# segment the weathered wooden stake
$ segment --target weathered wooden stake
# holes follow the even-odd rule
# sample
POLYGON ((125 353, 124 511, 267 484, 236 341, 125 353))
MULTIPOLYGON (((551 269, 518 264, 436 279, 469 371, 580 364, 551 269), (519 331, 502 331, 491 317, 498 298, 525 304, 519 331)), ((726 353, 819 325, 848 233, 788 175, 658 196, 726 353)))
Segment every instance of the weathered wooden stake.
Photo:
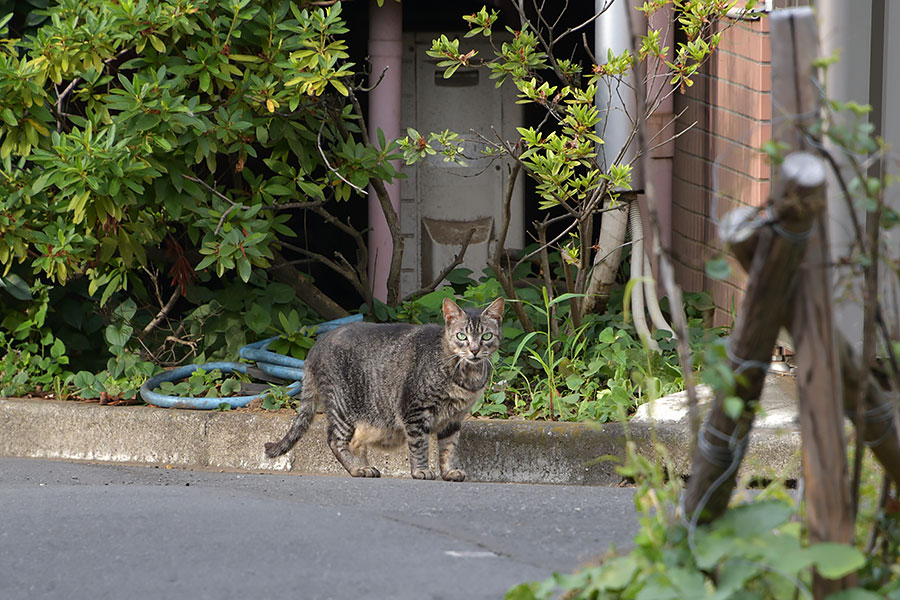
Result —
MULTIPOLYGON (((798 277, 798 285, 793 304, 793 317, 790 328, 794 338, 796 356, 805 497, 810 542, 828 541, 850 543, 853 537, 853 520, 843 423, 843 405, 838 348, 835 340, 832 305, 830 260, 825 212, 818 215, 798 277)), ((814 61, 818 53, 818 35, 814 13, 810 7, 773 12, 770 23, 772 45, 773 117, 782 124, 774 128, 775 140, 786 144, 793 150, 811 150, 813 145, 808 132, 809 126, 819 118, 820 96, 814 61)), ((834 592, 854 585, 855 577, 849 576, 841 580, 826 580, 814 573, 813 596, 819 600, 834 592)))
POLYGON ((692 471, 685 497, 685 509, 689 518, 704 522, 714 519, 725 511, 733 489, 744 446, 733 442, 744 439, 751 429, 756 406, 778 332, 788 315, 790 307, 784 300, 791 297, 795 284, 795 275, 805 247, 803 236, 811 227, 816 215, 824 206, 825 165, 821 160, 807 153, 795 153, 788 156, 781 165, 769 211, 770 226, 760 230, 749 274, 748 284, 734 330, 728 341, 732 369, 738 376, 734 395, 743 400, 743 410, 736 420, 726 414, 724 402, 729 393, 719 391, 699 437, 697 447, 692 458, 692 471))
MULTIPOLYGON (((850 419, 856 427, 857 400, 860 396, 860 389, 864 390, 862 408, 863 414, 862 429, 857 433, 871 449, 889 477, 896 485, 900 486, 900 425, 893 394, 872 371, 862 376, 859 372, 857 358, 850 343, 840 331, 835 331, 839 355, 844 404, 850 419)), ((759 219, 757 210, 751 207, 741 207, 725 215, 720 225, 720 237, 731 249, 743 268, 749 272, 760 228, 765 226, 763 221, 759 219)), ((789 331, 793 324, 792 311, 784 325, 789 331)), ((791 306, 797 304, 792 296, 787 302, 791 306)))

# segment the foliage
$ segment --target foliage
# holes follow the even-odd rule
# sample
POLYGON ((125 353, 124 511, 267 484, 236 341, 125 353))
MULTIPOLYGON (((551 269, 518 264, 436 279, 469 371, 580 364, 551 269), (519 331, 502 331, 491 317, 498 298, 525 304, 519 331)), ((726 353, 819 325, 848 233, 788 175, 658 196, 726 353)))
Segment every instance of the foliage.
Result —
MULTIPOLYGON (((636 480, 635 506, 639 514, 640 531, 634 539, 635 548, 626 554, 612 550, 599 566, 588 567, 570 575, 558 573, 545 581, 521 584, 508 591, 507 600, 533 600, 563 597, 570 599, 599 599, 673 600, 685 598, 727 600, 810 598, 810 566, 826 577, 838 578, 870 564, 872 560, 852 546, 832 543, 807 544, 800 523, 796 520, 798 508, 780 482, 774 482, 750 502, 733 506, 720 519, 691 531, 682 523, 676 509, 683 485, 679 479, 666 479, 666 450, 657 444, 657 461, 638 456, 633 442, 628 442, 626 463, 619 468, 620 473, 636 480)), ((880 581, 869 587, 863 587, 831 596, 831 600, 890 598, 899 597, 893 584, 880 581)))
POLYGON ((279 313, 279 321, 282 329, 275 329, 279 334, 277 338, 267 348, 271 351, 303 360, 315 342, 316 326, 301 326, 299 317, 296 311, 292 310, 289 314, 279 313))
POLYGON ((214 369, 208 372, 202 368, 198 368, 186 378, 178 382, 164 381, 160 383, 159 388, 155 391, 169 396, 184 397, 208 397, 212 398, 236 396, 240 394, 242 382, 249 382, 251 378, 241 373, 231 373, 225 377, 220 369, 214 369))
MULTIPOLYGON (((334 267, 365 299, 369 293, 364 272, 340 259, 321 254, 312 246, 292 250, 283 240, 295 237, 290 211, 306 211, 348 233, 328 209, 359 198, 357 191, 371 182, 389 182, 399 176, 390 164, 396 144, 379 133, 369 144, 355 92, 358 81, 343 38, 347 31, 340 4, 306 9, 286 0, 168 0, 152 3, 132 0, 30 1, 0 21, 0 306, 6 316, 2 327, 8 360, 18 363, 29 375, 3 370, 6 393, 46 384, 38 374, 59 355, 60 344, 78 348, 71 368, 96 372, 109 357, 136 356, 138 362, 125 368, 133 376, 147 369, 137 364, 149 359, 167 365, 231 354, 246 341, 245 324, 254 333, 270 332, 266 317, 295 314, 307 323, 316 319, 285 285, 271 282, 269 271, 275 267, 291 270, 292 251, 334 267), (124 320, 110 309, 128 302, 134 308, 124 320), (83 316, 72 317, 76 301, 83 316)), ((82 376, 83 390, 97 389, 82 376)))
MULTIPOLYGON (((623 289, 614 293, 607 312, 601 315, 588 315, 577 328, 569 314, 568 296, 562 295, 551 301, 543 286, 520 287, 518 300, 535 323, 544 323, 543 329, 526 334, 511 310, 507 309, 501 346, 494 358, 494 370, 489 388, 473 409, 477 416, 577 421, 610 421, 632 414, 637 406, 649 399, 682 390, 684 384, 673 341, 660 332, 656 335, 663 353, 648 352, 640 342, 632 324, 625 321, 623 289), (562 326, 554 333, 549 314, 556 307, 562 326)), ((468 269, 457 269, 447 277, 456 283, 404 303, 396 309, 385 308, 385 317, 413 323, 440 322, 440 308, 444 297, 458 297, 463 306, 482 307, 502 293, 500 282, 486 275, 475 283, 468 269)), ((702 312, 712 303, 706 294, 686 294, 686 306, 690 319, 691 345, 701 357, 700 348, 712 344, 724 332, 720 329, 704 329, 702 312)), ((702 368, 704 361, 698 360, 696 368, 702 368)))
POLYGON ((299 400, 287 394, 284 387, 272 384, 265 393, 261 406, 265 410, 279 410, 285 408, 295 410, 299 407, 299 400))

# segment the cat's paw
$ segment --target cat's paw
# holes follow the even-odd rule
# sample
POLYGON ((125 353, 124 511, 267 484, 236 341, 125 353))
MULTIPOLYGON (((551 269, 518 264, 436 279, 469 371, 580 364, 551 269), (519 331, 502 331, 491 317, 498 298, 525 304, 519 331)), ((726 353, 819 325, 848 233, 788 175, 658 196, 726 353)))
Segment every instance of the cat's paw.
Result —
POLYGON ((435 476, 434 472, 430 469, 414 469, 411 473, 413 479, 435 480, 435 476))
POLYGON ((448 481, 461 482, 465 480, 466 474, 464 470, 458 469, 452 469, 442 473, 443 480, 448 481))
POLYGON ((377 468, 370 466, 364 466, 366 467, 357 468, 350 471, 350 475, 354 477, 358 477, 377 478, 381 476, 380 472, 377 468))

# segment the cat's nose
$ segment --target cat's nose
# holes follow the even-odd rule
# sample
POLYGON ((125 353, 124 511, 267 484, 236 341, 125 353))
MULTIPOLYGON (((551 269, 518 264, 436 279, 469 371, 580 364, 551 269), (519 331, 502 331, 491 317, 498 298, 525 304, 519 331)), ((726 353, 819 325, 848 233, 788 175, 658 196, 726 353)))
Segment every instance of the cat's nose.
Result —
POLYGON ((474 346, 470 348, 470 349, 473 356, 477 356, 480 351, 480 346, 474 346))

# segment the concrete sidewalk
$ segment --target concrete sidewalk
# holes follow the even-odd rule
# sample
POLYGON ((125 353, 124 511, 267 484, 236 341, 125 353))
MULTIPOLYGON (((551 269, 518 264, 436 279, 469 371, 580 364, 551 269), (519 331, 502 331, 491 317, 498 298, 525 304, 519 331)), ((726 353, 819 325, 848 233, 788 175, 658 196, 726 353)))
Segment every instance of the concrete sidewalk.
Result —
MULTIPOLYGON (((290 472, 300 474, 346 475, 325 444, 325 423, 321 415, 291 452, 275 460, 264 457, 263 443, 279 439, 287 430, 291 416, 285 413, 204 411, 135 406, 116 407, 74 402, 21 399, 0 399, 0 456, 47 458, 251 472, 290 472)), ((464 423, 460 443, 461 465, 471 481, 563 484, 614 485, 622 479, 614 470, 625 456, 626 433, 620 424, 583 424, 469 419, 464 423)), ((798 475, 800 439, 796 424, 794 380, 771 375, 762 394, 764 417, 758 420, 743 467, 744 471, 763 478, 798 475)), ((653 457, 653 438, 665 448, 677 474, 688 474, 690 437, 686 415, 686 394, 664 398, 642 407, 628 426, 628 433, 642 455, 653 457)), ((409 477, 405 450, 390 453, 369 451, 369 459, 385 476, 409 477)), ((435 446, 432 442, 432 465, 436 465, 435 446)), ((709 391, 701 394, 708 403, 709 391)))

